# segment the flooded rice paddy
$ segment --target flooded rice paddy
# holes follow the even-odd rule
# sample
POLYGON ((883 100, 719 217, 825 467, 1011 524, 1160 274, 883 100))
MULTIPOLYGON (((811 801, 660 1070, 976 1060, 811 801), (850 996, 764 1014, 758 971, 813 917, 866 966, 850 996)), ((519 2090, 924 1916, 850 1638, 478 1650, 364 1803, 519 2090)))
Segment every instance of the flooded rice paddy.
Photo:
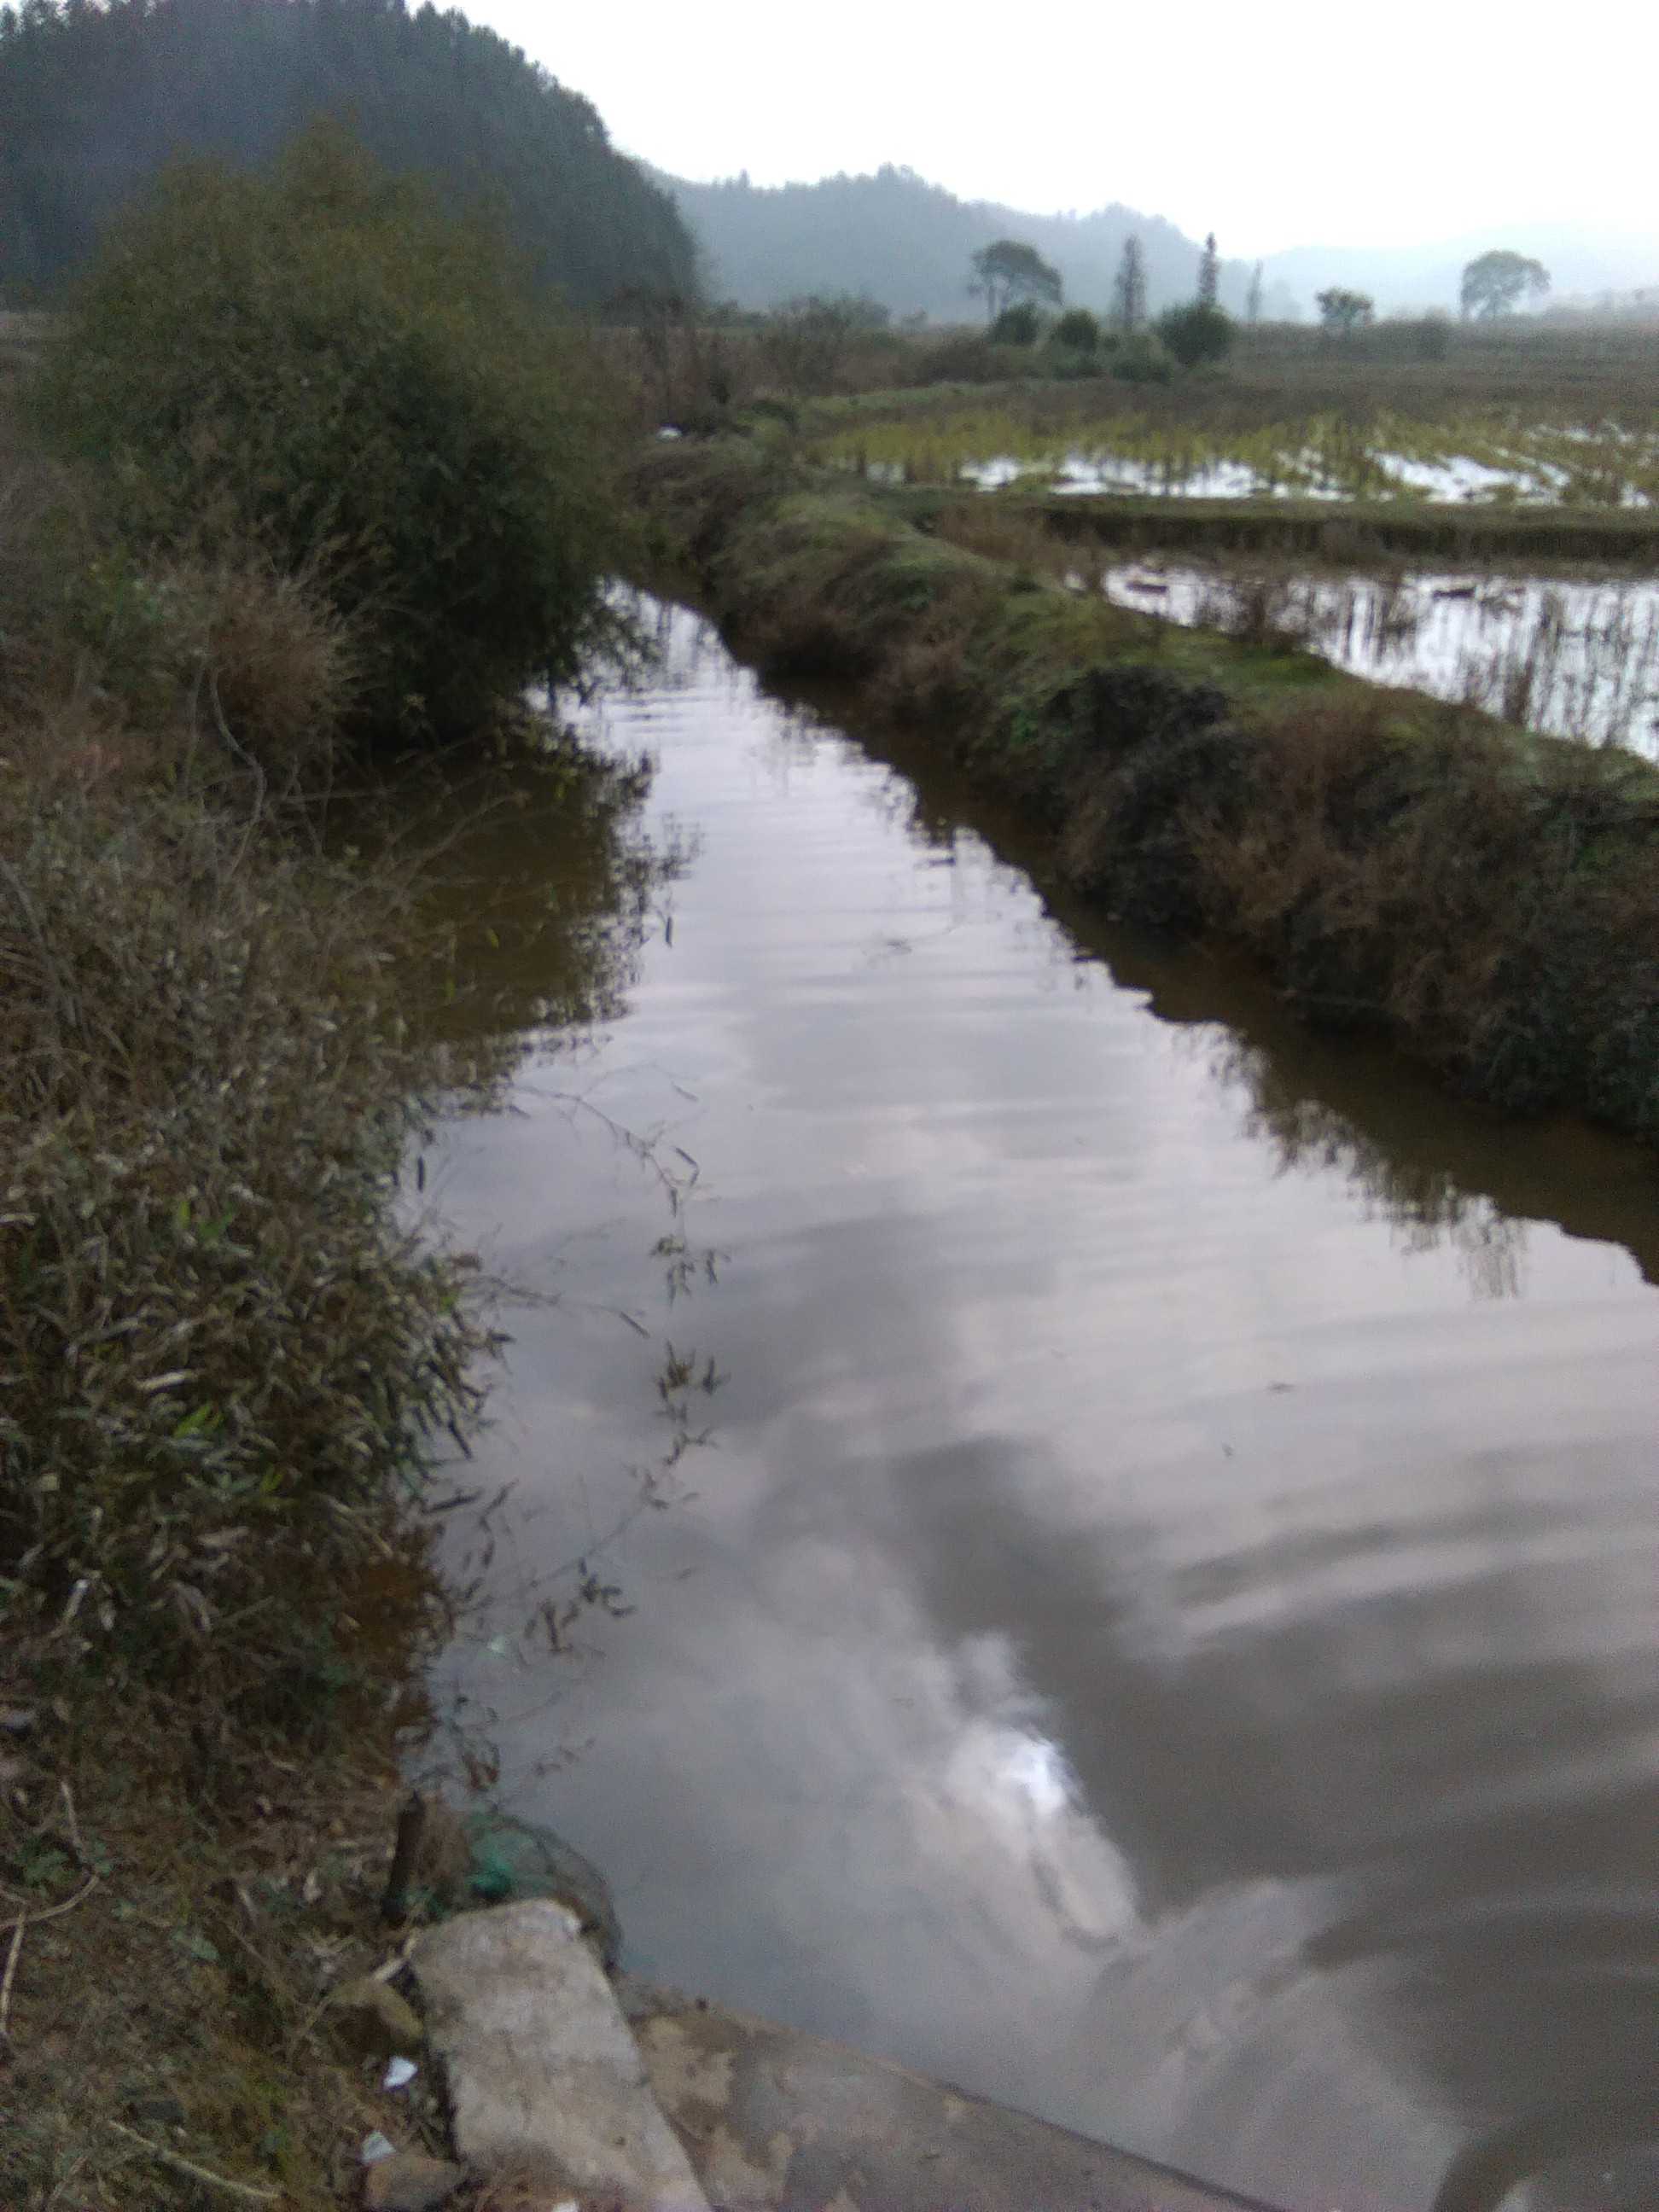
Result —
POLYGON ((1474 410, 1437 422, 1387 413, 1366 422, 1336 415, 1230 429, 1164 422, 1133 412, 1059 428, 1012 407, 969 406, 898 413, 818 434, 811 447, 816 459, 884 483, 971 483, 990 491, 1024 479, 1062 493, 1212 499, 1391 500, 1431 503, 1644 510, 1659 500, 1659 433, 1613 423, 1519 419, 1508 412, 1474 410))
POLYGON ((1659 585, 1646 578, 1584 578, 1425 571, 1385 576, 1285 570, 1232 576, 1212 568, 1159 561, 1121 562, 1105 569, 1101 584, 1112 600, 1181 623, 1252 635, 1267 632, 1292 638, 1323 658, 1364 678, 1478 707, 1528 728, 1588 743, 1623 744, 1653 757, 1659 750, 1659 585))
MULTIPOLYGON (((1518 1129, 1455 1103, 1383 1050, 1316 1041, 1224 964, 1111 931, 1044 885, 1040 851, 922 761, 882 762, 813 708, 769 698, 692 615, 669 614, 659 678, 588 710, 593 735, 657 760, 648 820, 684 857, 617 1001, 579 1033, 532 1018, 573 994, 506 947, 528 1046, 501 1110, 446 1123, 426 1154, 427 1189, 456 1234, 520 1288, 501 1378, 466 1486, 513 1496, 455 1554, 489 1600, 450 1678, 498 1752, 507 1800, 557 1826, 609 1871, 635 1967, 723 2001, 830 2033, 1303 2212, 1617 2205, 1659 2124, 1659 1177, 1650 1156, 1573 1125, 1518 1129)), ((480 885, 513 871, 529 905, 557 893, 529 817, 475 847, 480 885)))

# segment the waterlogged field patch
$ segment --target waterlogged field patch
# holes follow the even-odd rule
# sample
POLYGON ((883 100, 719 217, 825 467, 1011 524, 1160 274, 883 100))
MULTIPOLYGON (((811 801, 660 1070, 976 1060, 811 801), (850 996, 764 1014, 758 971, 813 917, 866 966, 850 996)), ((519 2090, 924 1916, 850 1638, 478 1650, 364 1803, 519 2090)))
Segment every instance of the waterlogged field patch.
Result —
POLYGON ((1367 575, 1263 568, 1238 571, 1141 559, 1105 567, 1099 583, 1112 603, 1255 641, 1288 640, 1366 679, 1475 707, 1534 731, 1595 744, 1618 744, 1659 758, 1659 582, 1626 577, 1568 578, 1474 572, 1367 575))
POLYGON ((808 443, 808 459, 878 482, 942 484, 969 481, 990 490, 1020 479, 1047 480, 1057 491, 1218 498, 1283 497, 1644 509, 1659 503, 1659 430, 1522 417, 1509 411, 1474 410, 1432 423, 1384 411, 1361 425, 1336 414, 1254 427, 1171 424, 1134 411, 1062 425, 1045 425, 1012 409, 984 407, 862 420, 825 431, 808 443))

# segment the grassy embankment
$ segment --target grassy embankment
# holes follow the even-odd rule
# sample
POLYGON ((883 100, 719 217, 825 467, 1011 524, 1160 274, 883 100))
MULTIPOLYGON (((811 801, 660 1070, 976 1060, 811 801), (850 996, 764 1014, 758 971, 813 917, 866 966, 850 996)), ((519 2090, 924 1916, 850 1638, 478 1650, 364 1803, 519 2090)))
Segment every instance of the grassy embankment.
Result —
POLYGON ((688 565, 739 650, 772 674, 852 678, 871 717, 930 733, 973 774, 1016 799, 1050 828, 1069 879, 1125 918, 1244 944, 1309 1020, 1378 1028, 1433 1064, 1457 1090, 1512 1110, 1577 1109, 1649 1139, 1659 1137, 1659 772, 1629 755, 1529 736, 1474 712, 1365 685, 1271 635, 1256 643, 1175 627, 1066 588, 983 507, 951 509, 927 532, 878 498, 805 471, 784 440, 752 437, 658 447, 638 470, 665 555, 688 565))
MULTIPOLYGON (((408 860, 330 853, 328 795, 374 740, 477 732, 536 671, 571 668, 605 627, 596 583, 610 531, 602 437, 577 357, 487 238, 450 223, 325 136, 303 141, 267 181, 204 167, 177 174, 113 234, 63 326, 7 399, 13 442, 0 535, 0 2203, 58 2212, 260 2201, 306 2209, 340 2201, 368 2127, 436 2138, 431 2100, 389 2104, 325 2009, 329 1990, 385 1955, 375 1919, 398 1748, 420 1723, 418 1662, 448 1627, 451 1601, 434 1570, 428 1470, 476 1411, 473 1361, 488 1340, 465 1265, 411 1233, 398 1194, 404 1144, 440 1094, 489 1073, 439 1048, 441 948, 422 933, 408 860)), ((599 812, 623 804, 596 765, 562 767, 599 812)))

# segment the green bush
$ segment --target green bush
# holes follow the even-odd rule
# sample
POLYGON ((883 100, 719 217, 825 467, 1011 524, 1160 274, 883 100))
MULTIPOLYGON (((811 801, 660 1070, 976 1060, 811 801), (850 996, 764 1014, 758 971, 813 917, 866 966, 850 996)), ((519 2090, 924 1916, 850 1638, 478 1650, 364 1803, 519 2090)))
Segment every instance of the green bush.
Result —
POLYGON ((989 331, 990 341, 995 344, 1029 347, 1036 343, 1041 333, 1041 320, 1036 307, 1028 301, 1006 307, 998 315, 989 331))
POLYGON ((1098 319, 1089 310, 1079 307, 1069 310, 1059 318, 1049 334, 1048 343, 1051 346, 1084 354, 1093 353, 1101 344, 1102 331, 1098 319))
POLYGON ((210 161, 177 164, 107 235, 43 362, 33 396, 37 421, 55 448, 113 472, 125 534, 138 545, 212 559, 222 544, 255 542, 279 568, 310 574, 352 629, 362 718, 377 726, 452 730, 466 726, 533 674, 570 675, 607 624, 598 582, 613 546, 605 439, 580 348, 537 301, 505 246, 483 227, 445 216, 419 181, 383 175, 334 127, 318 125, 297 139, 268 177, 250 177, 210 161))
POLYGON ((1133 385, 1169 384, 1173 368, 1170 356, 1147 332, 1137 332, 1125 340, 1111 359, 1111 374, 1120 380, 1133 385))
POLYGON ((1231 317, 1210 302, 1198 301, 1167 310, 1158 320, 1157 331, 1167 352, 1185 368, 1219 363, 1231 349, 1237 329, 1231 317))
POLYGON ((1046 366, 1050 374, 1060 378, 1090 377, 1099 374, 1103 365, 1103 356, 1116 349, 1116 334, 1103 332, 1097 317, 1085 308, 1074 308, 1060 316, 1048 333, 1043 348, 1046 366))

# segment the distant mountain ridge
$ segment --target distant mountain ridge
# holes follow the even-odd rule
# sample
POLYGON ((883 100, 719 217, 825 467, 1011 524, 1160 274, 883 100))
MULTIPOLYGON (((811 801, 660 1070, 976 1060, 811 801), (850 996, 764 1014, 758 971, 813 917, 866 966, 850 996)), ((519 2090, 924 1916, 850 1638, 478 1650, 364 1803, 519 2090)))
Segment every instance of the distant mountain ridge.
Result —
MULTIPOLYGON (((805 294, 868 293, 897 317, 920 313, 947 322, 972 319, 980 309, 968 290, 969 255, 1004 235, 1030 244, 1061 271, 1068 302, 1104 311, 1126 238, 1139 236, 1146 258, 1152 311, 1194 295, 1201 246, 1170 221, 1115 203, 1087 214, 1041 215, 993 202, 967 201, 906 168, 887 166, 871 175, 836 175, 814 183, 755 187, 745 178, 699 184, 651 171, 653 180, 672 195, 700 246, 705 289, 749 308, 764 308, 805 294)), ((1659 236, 1562 224, 1520 224, 1480 231, 1431 246, 1394 248, 1296 247, 1264 258, 1262 311, 1267 318, 1312 318, 1318 289, 1340 284, 1371 293, 1380 312, 1456 311, 1460 273, 1466 261, 1497 245, 1538 258, 1553 271, 1553 297, 1589 296, 1659 283, 1659 236)), ((1232 313, 1243 313, 1254 263, 1235 257, 1221 262, 1220 300, 1232 313)))

